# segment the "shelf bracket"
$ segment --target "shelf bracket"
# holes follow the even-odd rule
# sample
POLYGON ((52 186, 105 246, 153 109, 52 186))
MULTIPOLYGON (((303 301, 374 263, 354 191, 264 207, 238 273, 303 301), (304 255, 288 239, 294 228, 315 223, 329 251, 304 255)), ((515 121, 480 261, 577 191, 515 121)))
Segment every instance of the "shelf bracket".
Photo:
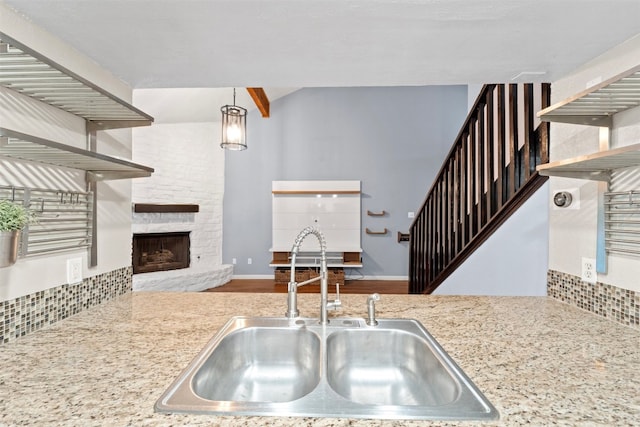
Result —
MULTIPOLYGON (((97 243, 98 239, 97 215, 98 207, 97 182, 94 178, 93 180, 91 172, 87 171, 85 175, 87 191, 92 192, 92 224, 91 243, 88 263, 90 267, 96 267, 98 263, 97 243)), ((97 130, 89 127, 89 122, 87 122, 87 149, 92 152, 97 152, 97 130)))
POLYGON ((386 235, 389 229, 385 228, 381 231, 373 231, 368 228, 365 228, 366 234, 373 235, 386 235))
POLYGON ((87 131, 89 131, 129 128, 145 126, 150 126, 153 122, 153 120, 102 120, 96 121, 86 120, 87 131))
POLYGON ((539 117, 542 121, 584 125, 590 126, 611 127, 613 121, 612 116, 604 115, 598 115, 588 116, 578 115, 546 114, 539 117))
POLYGON ((567 178, 590 180, 606 182, 609 182, 612 174, 610 170, 592 171, 548 171, 544 169, 538 169, 539 174, 545 176, 551 176, 567 178))

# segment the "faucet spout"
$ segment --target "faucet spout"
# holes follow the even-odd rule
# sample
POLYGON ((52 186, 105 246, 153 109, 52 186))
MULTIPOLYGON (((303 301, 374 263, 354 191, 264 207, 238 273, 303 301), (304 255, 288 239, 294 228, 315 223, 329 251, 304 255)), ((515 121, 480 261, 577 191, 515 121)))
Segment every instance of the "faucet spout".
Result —
POLYGON ((297 290, 298 286, 311 282, 308 281, 298 284, 295 278, 295 271, 296 259, 301 245, 305 238, 310 235, 316 236, 320 245, 321 258, 320 265, 320 283, 321 296, 320 323, 324 325, 328 323, 328 308, 339 307, 339 301, 329 303, 328 298, 328 279, 326 249, 326 242, 323 234, 317 229, 313 227, 306 227, 297 236, 293 244, 291 252, 291 271, 290 280, 288 284, 288 306, 286 316, 289 318, 299 317, 299 311, 297 307, 297 290))

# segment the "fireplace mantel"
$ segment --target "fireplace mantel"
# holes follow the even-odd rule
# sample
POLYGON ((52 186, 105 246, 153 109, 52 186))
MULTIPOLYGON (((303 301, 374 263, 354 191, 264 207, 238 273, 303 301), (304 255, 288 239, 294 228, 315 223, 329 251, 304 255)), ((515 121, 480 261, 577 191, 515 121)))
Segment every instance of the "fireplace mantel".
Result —
POLYGON ((156 204, 134 203, 133 208, 134 213, 195 213, 199 212, 199 205, 195 204, 156 204))

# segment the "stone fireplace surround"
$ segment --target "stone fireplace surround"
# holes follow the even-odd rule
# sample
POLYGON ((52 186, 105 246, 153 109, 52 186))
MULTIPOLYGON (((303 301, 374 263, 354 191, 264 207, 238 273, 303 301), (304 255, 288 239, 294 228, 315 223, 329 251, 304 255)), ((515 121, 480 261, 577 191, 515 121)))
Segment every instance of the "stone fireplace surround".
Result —
MULTIPOLYGON (((166 118, 167 110, 176 110, 175 102, 167 102, 165 97, 173 94, 173 90, 134 90, 134 100, 140 108, 158 118, 152 126, 133 128, 133 160, 152 167, 156 169, 150 178, 132 180, 132 201, 134 205, 145 204, 176 204, 185 206, 198 205, 198 212, 136 212, 132 208, 132 234, 176 232, 190 232, 190 267, 184 269, 138 274, 133 275, 133 291, 198 291, 222 285, 231 280, 234 266, 222 263, 222 219, 224 184, 224 150, 212 142, 213 135, 219 135, 220 129, 219 124, 207 122, 197 123, 161 123, 166 118)), ((195 102, 190 92, 178 91, 182 98, 195 102)))
MULTIPOLYGON (((202 262, 197 250, 192 250, 192 259, 189 267, 184 269, 135 274, 133 278, 133 291, 153 290, 188 291, 199 291, 221 285, 231 280, 232 270, 232 265, 224 265, 212 266, 202 262)), ((132 230, 133 234, 183 232, 191 232, 192 240, 192 245, 197 244, 198 235, 204 233, 194 218, 199 213, 137 213, 133 212, 132 230)))

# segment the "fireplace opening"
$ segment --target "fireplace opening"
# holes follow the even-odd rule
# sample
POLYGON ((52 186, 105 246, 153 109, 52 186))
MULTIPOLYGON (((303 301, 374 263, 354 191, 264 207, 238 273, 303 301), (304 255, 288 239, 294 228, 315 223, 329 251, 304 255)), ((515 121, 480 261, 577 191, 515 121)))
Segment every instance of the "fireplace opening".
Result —
POLYGON ((132 261, 134 274, 188 268, 190 263, 190 232, 173 232, 169 233, 155 233, 133 234, 133 259, 132 261))

